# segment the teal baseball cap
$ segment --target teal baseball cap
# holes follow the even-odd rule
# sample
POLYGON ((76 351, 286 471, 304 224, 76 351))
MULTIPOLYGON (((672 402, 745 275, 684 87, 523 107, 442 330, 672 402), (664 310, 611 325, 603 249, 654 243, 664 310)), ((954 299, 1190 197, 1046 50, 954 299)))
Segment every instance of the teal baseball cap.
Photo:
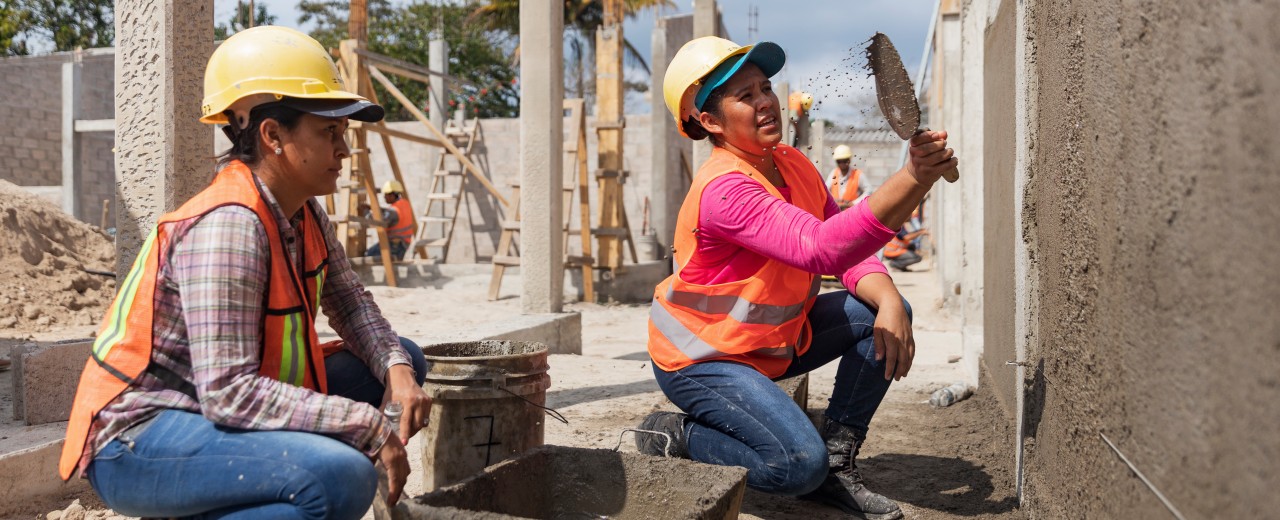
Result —
POLYGON ((748 52, 729 59, 719 65, 701 81, 702 85, 694 98, 694 105, 700 112, 711 92, 727 81, 746 63, 752 63, 758 66, 767 77, 771 77, 781 70, 785 63, 786 58, 785 53, 781 47, 774 42, 762 41, 753 45, 748 52))

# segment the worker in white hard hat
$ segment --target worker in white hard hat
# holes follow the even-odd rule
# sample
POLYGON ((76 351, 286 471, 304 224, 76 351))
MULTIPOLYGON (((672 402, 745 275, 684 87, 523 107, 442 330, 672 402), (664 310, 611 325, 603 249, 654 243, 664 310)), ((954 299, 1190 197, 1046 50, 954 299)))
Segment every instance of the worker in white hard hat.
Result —
MULTIPOLYGON (((390 255, 397 260, 402 260, 406 254, 412 242, 417 230, 416 219, 402 184, 396 180, 388 180, 382 186, 380 190, 387 205, 381 208, 383 220, 390 245, 390 255)), ((380 244, 374 244, 367 249, 366 256, 381 256, 380 244)), ((357 210, 364 215, 369 216, 369 205, 361 203, 357 210)))
POLYGON ((376 460, 387 468, 390 501, 397 500, 410 469, 403 443, 428 421, 432 401, 421 388, 427 367, 420 347, 395 334, 352 269, 324 209, 314 197, 335 193, 344 158, 351 154, 344 136, 349 120, 379 121, 384 109, 346 90, 326 49, 301 31, 264 25, 234 34, 213 51, 206 69, 202 122, 224 125, 231 143, 210 186, 156 223, 108 311, 77 388, 58 471, 65 480, 80 473, 109 507, 122 515, 146 517, 359 519, 368 511, 377 490, 376 460), (341 340, 321 344, 314 324, 322 311, 341 340), (384 409, 402 408, 398 426, 383 413, 384 409))
POLYGON ((710 139, 714 147, 708 160, 699 167, 680 211, 673 240, 673 274, 656 287, 649 322, 648 348, 658 386, 682 413, 656 412, 642 420, 636 442, 641 453, 689 458, 700 462, 748 468, 747 485, 760 491, 815 500, 867 518, 901 518, 902 511, 892 500, 869 490, 855 462, 872 418, 892 381, 908 375, 915 351, 909 307, 874 254, 890 239, 938 178, 956 164, 943 132, 924 132, 911 140, 910 160, 873 195, 846 211, 840 211, 817 169, 798 149, 781 143, 781 112, 769 78, 782 68, 786 54, 770 41, 744 47, 717 37, 702 37, 685 44, 667 66, 663 96, 681 134, 692 139, 710 139), (839 367, 822 428, 816 430, 804 411, 772 381, 803 374, 834 361, 839 367), (839 275, 846 290, 818 295, 820 274, 839 275))
POLYGON ((828 188, 841 211, 850 207, 864 194, 860 183, 861 169, 852 168, 852 150, 846 145, 837 145, 832 154, 832 157, 836 164, 836 168, 831 171, 827 178, 828 188))

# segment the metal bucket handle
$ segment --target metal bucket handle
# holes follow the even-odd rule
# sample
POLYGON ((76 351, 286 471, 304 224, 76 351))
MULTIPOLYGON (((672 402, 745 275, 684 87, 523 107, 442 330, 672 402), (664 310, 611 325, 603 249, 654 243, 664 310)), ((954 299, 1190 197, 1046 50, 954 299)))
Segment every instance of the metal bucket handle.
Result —
POLYGON ((670 457, 670 449, 673 441, 672 436, 668 433, 659 431, 631 428, 625 428, 621 430, 617 443, 613 449, 616 453, 620 449, 623 438, 627 432, 640 433, 649 433, 663 436, 666 440, 666 443, 664 447, 664 457, 670 457))
POLYGON ((495 386, 496 388, 520 399, 531 405, 542 409, 549 416, 567 425, 569 422, 561 413, 556 410, 536 403, 522 396, 511 391, 504 386, 495 386))

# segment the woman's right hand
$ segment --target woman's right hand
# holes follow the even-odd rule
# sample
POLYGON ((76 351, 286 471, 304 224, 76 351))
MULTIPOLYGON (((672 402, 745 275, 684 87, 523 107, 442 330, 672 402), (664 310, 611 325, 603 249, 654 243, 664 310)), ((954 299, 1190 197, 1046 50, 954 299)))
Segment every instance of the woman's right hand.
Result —
POLYGON ((947 131, 930 131, 926 130, 913 137, 910 141, 909 158, 906 168, 915 180, 925 186, 930 186, 940 178, 942 174, 956 168, 959 160, 954 155, 954 150, 947 147, 947 131))
POLYGON ((397 434, 393 433, 388 438, 379 451, 377 456, 387 470, 388 480, 388 507, 394 507, 398 500, 411 470, 407 458, 407 453, 397 434))

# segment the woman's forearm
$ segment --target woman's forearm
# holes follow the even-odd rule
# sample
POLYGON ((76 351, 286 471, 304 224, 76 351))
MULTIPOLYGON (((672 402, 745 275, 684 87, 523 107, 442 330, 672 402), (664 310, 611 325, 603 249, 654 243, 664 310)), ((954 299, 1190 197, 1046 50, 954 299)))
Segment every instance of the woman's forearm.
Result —
POLYGON ((883 185, 868 197, 868 204, 873 215, 884 225, 891 229, 899 229, 910 218, 911 214, 931 188, 932 184, 924 184, 919 181, 904 167, 889 178, 883 185))
POLYGON ((868 273, 858 281, 854 290, 855 295, 873 309, 878 310, 884 306, 900 304, 902 298, 891 278, 886 273, 868 273))

